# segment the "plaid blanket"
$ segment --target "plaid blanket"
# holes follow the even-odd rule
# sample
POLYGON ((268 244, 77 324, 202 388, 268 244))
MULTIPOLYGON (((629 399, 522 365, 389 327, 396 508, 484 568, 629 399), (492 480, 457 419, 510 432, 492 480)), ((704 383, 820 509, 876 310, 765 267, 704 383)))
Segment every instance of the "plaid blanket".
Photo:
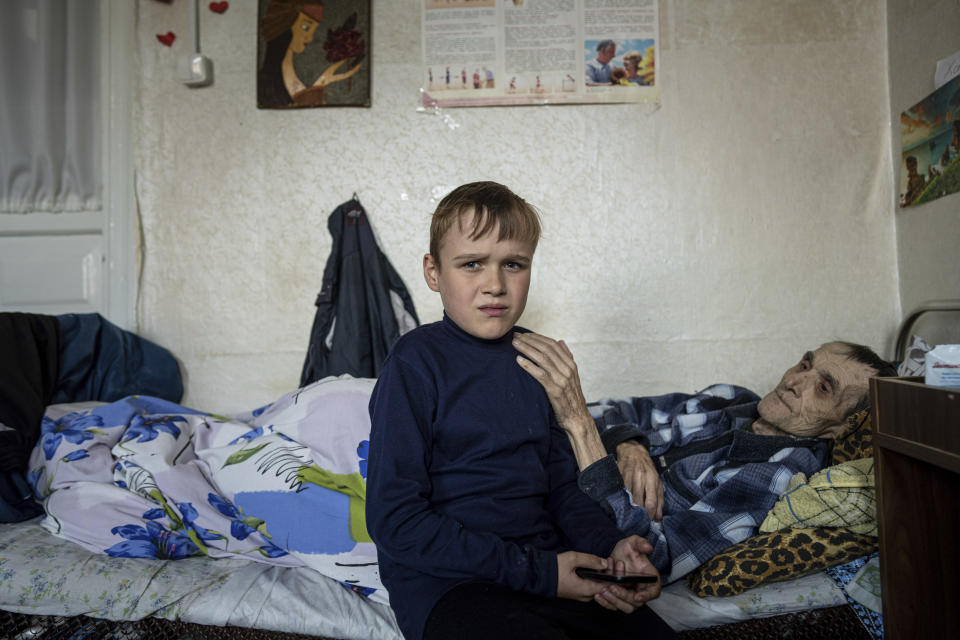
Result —
POLYGON ((589 406, 608 451, 614 451, 616 444, 632 438, 645 442, 652 457, 661 470, 665 499, 662 522, 652 521, 643 507, 636 505, 624 485, 612 454, 588 467, 581 473, 580 486, 593 498, 609 506, 623 533, 643 536, 655 547, 650 557, 665 583, 677 580, 725 548, 756 534, 759 526, 796 473, 812 474, 824 467, 830 446, 824 439, 753 434, 750 429, 759 397, 747 389, 730 385, 714 385, 697 394, 668 394, 664 396, 602 400, 589 406))

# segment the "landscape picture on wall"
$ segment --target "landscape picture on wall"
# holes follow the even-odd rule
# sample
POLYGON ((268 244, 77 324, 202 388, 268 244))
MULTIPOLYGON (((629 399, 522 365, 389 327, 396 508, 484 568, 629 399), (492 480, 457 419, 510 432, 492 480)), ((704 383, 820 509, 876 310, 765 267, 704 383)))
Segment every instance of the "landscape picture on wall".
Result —
POLYGON ((276 109, 333 106, 370 106, 371 50, 370 0, 337 1, 297 0, 259 0, 257 102, 259 109, 276 109))
POLYGON ((949 81, 926 98, 901 114, 902 153, 900 187, 899 191, 901 207, 917 205, 960 191, 960 76, 949 81))

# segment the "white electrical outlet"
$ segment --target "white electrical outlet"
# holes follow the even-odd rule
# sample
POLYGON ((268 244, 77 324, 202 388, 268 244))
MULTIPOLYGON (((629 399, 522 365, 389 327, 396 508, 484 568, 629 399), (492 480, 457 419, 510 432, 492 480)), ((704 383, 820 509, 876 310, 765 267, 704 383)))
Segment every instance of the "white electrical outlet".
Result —
POLYGON ((180 58, 178 62, 178 75, 180 80, 187 85, 193 87, 205 86, 213 83, 213 64, 211 59, 199 53, 194 53, 180 58))

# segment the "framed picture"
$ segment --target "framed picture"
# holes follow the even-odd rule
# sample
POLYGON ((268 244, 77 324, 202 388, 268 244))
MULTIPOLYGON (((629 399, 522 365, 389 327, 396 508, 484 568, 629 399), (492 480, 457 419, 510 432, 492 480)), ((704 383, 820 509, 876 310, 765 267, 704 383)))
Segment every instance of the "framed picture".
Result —
POLYGON ((371 15, 370 0, 259 0, 257 102, 260 109, 279 109, 333 106, 370 106, 371 57, 370 53, 371 15))
POLYGON ((901 114, 901 134, 902 138, 900 188, 900 207, 915 206, 960 191, 960 75, 946 83, 923 100, 901 114))

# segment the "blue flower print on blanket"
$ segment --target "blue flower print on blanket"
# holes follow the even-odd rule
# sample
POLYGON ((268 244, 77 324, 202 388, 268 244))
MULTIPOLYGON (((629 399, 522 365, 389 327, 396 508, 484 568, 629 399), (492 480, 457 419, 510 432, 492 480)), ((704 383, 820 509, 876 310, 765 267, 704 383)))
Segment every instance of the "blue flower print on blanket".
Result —
POLYGON ((359 459, 358 465, 361 476, 365 479, 367 478, 367 469, 369 453, 369 440, 362 440, 357 449, 357 455, 359 459))
POLYGON ((31 454, 29 478, 41 491, 47 516, 42 525, 52 533, 108 556, 176 559, 200 555, 243 558, 284 567, 307 567, 348 585, 358 593, 384 603, 388 601, 378 576, 376 550, 364 522, 369 430, 368 406, 375 379, 329 378, 292 392, 244 417, 227 417, 201 412, 146 396, 133 396, 103 405, 56 405, 47 409, 45 436, 31 454))
POLYGON ((30 462, 31 466, 26 477, 35 497, 42 500, 52 492, 50 486, 54 474, 60 463, 71 463, 90 458, 90 454, 86 446, 94 443, 98 437, 102 439, 106 434, 102 417, 82 412, 69 412, 55 419, 45 415, 41 423, 41 436, 36 445, 30 462))
MULTIPOLYGON (((194 540, 196 544, 206 547, 205 543, 220 540, 226 540, 226 536, 201 526, 196 522, 199 516, 197 509, 190 502, 182 502, 177 505, 181 516, 181 521, 177 524, 182 526, 187 534, 194 540)), ((175 515, 171 515, 171 519, 176 522, 175 515)))
POLYGON ((86 441, 93 439, 96 434, 102 433, 103 420, 100 416, 77 413, 70 413, 54 421, 44 415, 41 425, 41 434, 40 445, 47 461, 51 460, 63 441, 75 444, 81 444, 86 441))
POLYGON ((157 438, 161 432, 167 433, 175 439, 180 436, 181 430, 174 423, 187 421, 183 416, 135 416, 126 431, 123 442, 134 440, 138 443, 148 442, 157 438))
MULTIPOLYGON (((242 511, 229 501, 214 493, 210 493, 207 501, 223 515, 231 520, 231 536, 238 540, 244 540, 251 534, 256 532, 265 537, 269 537, 266 531, 264 521, 253 517, 243 517, 242 511)), ((256 550, 266 557, 274 558, 287 555, 287 551, 267 541, 256 550)))
POLYGON ((113 534, 123 537, 124 541, 104 550, 106 554, 112 557, 178 559, 200 554, 200 550, 188 536, 181 532, 169 531, 160 524, 149 519, 144 526, 130 524, 114 527, 110 530, 113 534))
MULTIPOLYGON (((236 444, 244 441, 249 442, 255 439, 268 434, 274 434, 275 430, 273 425, 268 425, 255 428, 241 435, 228 444, 236 444)), ((290 438, 281 433, 277 432, 276 435, 286 441, 291 441, 290 438)))
POLYGON ((257 530, 256 527, 261 525, 264 521, 254 518, 249 518, 241 519, 239 510, 229 501, 211 492, 208 496, 208 502, 222 514, 231 520, 231 535, 238 540, 245 540, 249 535, 257 530))
POLYGON ((177 415, 181 416, 194 415, 203 415, 202 412, 178 405, 172 402, 148 396, 129 396, 120 400, 94 408, 90 413, 101 417, 106 428, 122 427, 127 428, 137 416, 177 415))
POLYGON ((268 432, 272 432, 273 430, 272 426, 262 426, 251 430, 239 436, 230 442, 231 445, 246 441, 247 442, 251 441, 263 435, 268 432))

